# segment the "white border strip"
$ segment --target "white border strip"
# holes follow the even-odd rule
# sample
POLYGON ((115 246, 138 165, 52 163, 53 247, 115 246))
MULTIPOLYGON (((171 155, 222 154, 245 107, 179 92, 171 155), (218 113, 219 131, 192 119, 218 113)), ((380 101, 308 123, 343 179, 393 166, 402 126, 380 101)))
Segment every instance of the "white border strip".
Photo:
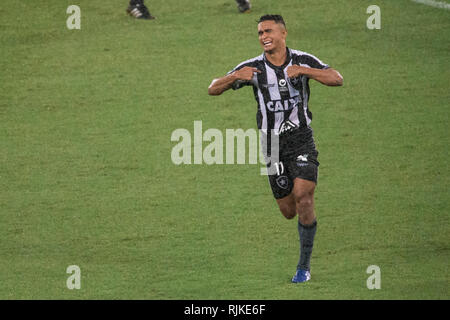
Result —
POLYGON ((430 6, 438 8, 450 10, 450 4, 445 2, 436 1, 432 0, 411 0, 414 2, 430 6))

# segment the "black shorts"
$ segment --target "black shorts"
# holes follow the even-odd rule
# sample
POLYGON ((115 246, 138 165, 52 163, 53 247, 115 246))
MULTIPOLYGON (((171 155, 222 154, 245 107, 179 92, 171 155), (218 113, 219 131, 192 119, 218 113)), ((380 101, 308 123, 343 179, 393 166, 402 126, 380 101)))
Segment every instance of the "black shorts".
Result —
POLYGON ((277 200, 283 198, 289 195, 292 191, 295 177, 315 182, 317 185, 319 163, 317 160, 317 152, 314 151, 310 153, 300 153, 297 155, 281 159, 278 163, 271 164, 271 168, 268 168, 269 173, 275 173, 268 176, 270 185, 274 196, 277 200))

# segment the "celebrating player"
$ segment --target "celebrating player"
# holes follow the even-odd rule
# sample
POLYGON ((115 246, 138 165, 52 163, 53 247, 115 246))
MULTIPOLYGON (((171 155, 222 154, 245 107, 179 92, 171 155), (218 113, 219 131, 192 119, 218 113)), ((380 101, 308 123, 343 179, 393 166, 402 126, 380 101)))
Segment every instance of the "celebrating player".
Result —
POLYGON ((310 280, 310 261, 317 225, 314 209, 314 192, 317 182, 319 161, 312 130, 310 126, 312 115, 308 107, 310 94, 309 79, 313 79, 327 86, 342 86, 343 79, 339 72, 331 68, 313 55, 300 51, 291 49, 286 46, 287 28, 281 15, 263 15, 258 22, 258 35, 260 44, 264 51, 261 55, 241 63, 223 77, 213 80, 208 89, 209 95, 219 95, 231 88, 235 90, 251 84, 258 105, 257 114, 257 124, 259 129, 267 135, 267 141, 271 140, 270 136, 272 132, 278 136, 279 146, 278 162, 268 164, 270 168, 276 167, 275 174, 269 175, 269 182, 281 213, 289 220, 298 215, 298 229, 300 240, 300 258, 292 282, 296 283, 310 280))

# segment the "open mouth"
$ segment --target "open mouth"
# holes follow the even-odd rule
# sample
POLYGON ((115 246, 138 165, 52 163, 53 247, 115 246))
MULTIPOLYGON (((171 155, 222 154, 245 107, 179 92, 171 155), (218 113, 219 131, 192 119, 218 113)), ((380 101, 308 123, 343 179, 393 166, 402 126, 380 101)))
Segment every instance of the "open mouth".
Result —
POLYGON ((267 40, 263 42, 264 47, 270 46, 272 43, 272 41, 271 40, 267 40))

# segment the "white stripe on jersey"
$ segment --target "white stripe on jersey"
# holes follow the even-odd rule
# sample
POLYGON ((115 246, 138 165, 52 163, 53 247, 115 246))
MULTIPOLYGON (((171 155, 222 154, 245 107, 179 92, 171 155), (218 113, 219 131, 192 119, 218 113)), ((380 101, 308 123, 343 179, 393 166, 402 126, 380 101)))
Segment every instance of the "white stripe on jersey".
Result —
POLYGON ((277 77, 274 70, 265 63, 267 79, 267 83, 270 96, 271 100, 281 100, 281 96, 279 90, 278 82, 277 77))
MULTIPOLYGON (((298 105, 292 109, 290 114, 288 118, 291 122, 299 126, 300 125, 300 121, 298 117, 298 105)), ((289 90, 290 97, 295 97, 300 96, 300 92, 291 85, 291 81, 287 81, 289 90)), ((287 74, 287 68, 288 68, 293 65, 292 64, 292 57, 291 60, 287 66, 284 70, 285 79, 289 79, 288 75, 287 74)))
POLYGON ((298 126, 300 125, 300 121, 298 117, 298 104, 297 106, 293 108, 290 115, 289 116, 289 120, 298 126))
POLYGON ((274 128, 276 131, 274 132, 278 133, 280 132, 280 128, 284 120, 284 112, 278 112, 274 113, 274 128))
MULTIPOLYGON (((292 86, 290 81, 288 81, 288 85, 289 91, 291 97, 294 97, 299 95, 299 91, 292 86)), ((292 58, 291 60, 287 66, 284 70, 285 79, 289 79, 288 75, 287 74, 287 67, 288 69, 291 65, 292 67, 292 58)))
POLYGON ((264 98, 261 92, 262 91, 258 89, 258 97, 260 109, 262 117, 262 121, 261 128, 265 134, 266 132, 267 134, 267 114, 266 107, 264 102, 264 98))

